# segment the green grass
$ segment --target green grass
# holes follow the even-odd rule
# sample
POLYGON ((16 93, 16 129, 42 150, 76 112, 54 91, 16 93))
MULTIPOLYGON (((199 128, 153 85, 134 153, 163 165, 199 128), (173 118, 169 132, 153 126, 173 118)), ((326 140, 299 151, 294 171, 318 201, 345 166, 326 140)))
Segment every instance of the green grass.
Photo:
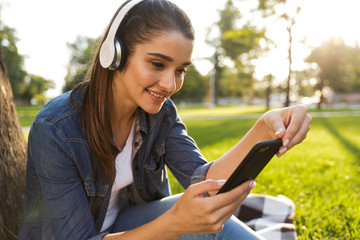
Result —
MULTIPOLYGON (((307 139, 280 158, 275 157, 257 178, 257 186, 253 192, 268 194, 274 196, 281 194, 286 196, 293 200, 296 206, 295 222, 299 239, 360 239, 360 123, 360 117, 333 117, 331 118, 314 118, 307 139)), ((220 120, 185 120, 189 133, 196 141, 206 158, 210 160, 218 158, 238 141, 254 123, 257 119, 224 119, 220 120)), ((224 107, 212 109, 190 109, 180 110, 180 114, 185 118, 222 115, 223 116, 233 116, 250 113, 261 113, 264 109, 260 107, 224 107)), ((31 122, 39 108, 18 108, 20 119, 23 126, 29 126, 22 123, 31 122)), ((182 188, 170 174, 172 189, 173 193, 183 192, 182 188)))
POLYGON ((21 126, 31 126, 32 123, 36 115, 42 108, 43 107, 37 106, 18 106, 20 107, 16 107, 18 114, 21 126))
POLYGON ((266 110, 264 106, 222 106, 221 107, 211 108, 195 108, 179 109, 179 113, 182 117, 186 118, 197 117, 208 116, 206 117, 215 116, 234 116, 244 114, 262 113, 266 110))
MULTIPOLYGON (((299 239, 360 239, 360 139, 360 117, 336 117, 332 118, 317 118, 313 120, 311 129, 306 140, 280 158, 275 157, 267 166, 257 179, 257 186, 253 192, 268 194, 274 196, 281 194, 290 198, 295 202, 296 208, 295 222, 299 239)), ((243 119, 230 120, 186 121, 189 133, 196 141, 207 159, 212 160, 219 157, 239 140, 252 125, 256 119, 247 120, 243 119)), ((174 192, 182 191, 181 187, 172 179, 172 188, 174 192)))

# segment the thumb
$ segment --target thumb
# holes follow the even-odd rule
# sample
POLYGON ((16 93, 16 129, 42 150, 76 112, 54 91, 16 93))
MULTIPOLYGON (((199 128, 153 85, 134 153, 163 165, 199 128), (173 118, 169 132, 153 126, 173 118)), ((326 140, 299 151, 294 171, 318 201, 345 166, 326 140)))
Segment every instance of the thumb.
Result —
POLYGON ((267 126, 275 132, 275 138, 281 139, 279 138, 281 138, 285 135, 286 129, 284 124, 280 116, 282 115, 277 115, 275 116, 270 117, 268 121, 267 122, 267 126))
POLYGON ((270 133, 271 131, 271 135, 274 134, 275 138, 281 138, 285 135, 286 129, 282 118, 282 114, 280 110, 276 109, 268 112, 264 114, 263 119, 264 122, 270 133))
POLYGON ((217 191, 221 189, 221 187, 225 184, 226 180, 207 180, 191 185, 187 190, 189 191, 191 195, 196 196, 208 193, 208 192, 217 191))
POLYGON ((285 134, 285 127, 280 121, 278 125, 279 126, 274 126, 275 134, 275 138, 281 139, 285 134))

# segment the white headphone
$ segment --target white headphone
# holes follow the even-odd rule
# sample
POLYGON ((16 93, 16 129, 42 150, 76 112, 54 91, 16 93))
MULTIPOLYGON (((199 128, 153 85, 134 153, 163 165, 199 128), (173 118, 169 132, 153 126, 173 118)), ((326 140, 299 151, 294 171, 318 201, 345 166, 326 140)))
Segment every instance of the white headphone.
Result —
POLYGON ((108 68, 111 70, 116 70, 120 65, 122 56, 121 47, 120 41, 116 38, 116 34, 121 23, 123 19, 130 10, 136 5, 145 0, 132 0, 125 5, 119 12, 112 23, 106 38, 102 44, 100 50, 99 57, 100 63, 103 68, 108 68))

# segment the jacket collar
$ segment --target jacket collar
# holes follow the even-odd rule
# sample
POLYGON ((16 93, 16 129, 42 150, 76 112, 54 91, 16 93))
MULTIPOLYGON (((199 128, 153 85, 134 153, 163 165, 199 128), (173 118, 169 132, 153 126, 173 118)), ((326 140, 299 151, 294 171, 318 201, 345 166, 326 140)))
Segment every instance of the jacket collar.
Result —
POLYGON ((138 109, 138 113, 140 124, 140 131, 148 135, 150 134, 154 126, 159 120, 168 110, 168 100, 166 100, 166 101, 158 113, 154 114, 149 114, 139 107, 138 109))

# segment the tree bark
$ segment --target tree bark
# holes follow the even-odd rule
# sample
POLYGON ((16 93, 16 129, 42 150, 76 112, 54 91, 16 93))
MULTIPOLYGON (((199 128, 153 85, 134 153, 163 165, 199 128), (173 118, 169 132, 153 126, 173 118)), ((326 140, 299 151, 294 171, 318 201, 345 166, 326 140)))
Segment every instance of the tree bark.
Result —
POLYGON ((3 59, 0 45, 0 187, 1 191, 0 204, 0 239, 16 239, 21 217, 25 195, 25 173, 27 152, 26 151, 26 143, 22 133, 20 124, 14 102, 13 95, 6 69, 5 63, 3 59))
POLYGON ((290 105, 291 84, 292 66, 292 28, 294 24, 294 19, 293 17, 291 24, 288 28, 287 30, 289 35, 289 44, 288 53, 289 67, 289 71, 287 80, 286 85, 286 99, 284 105, 284 107, 289 107, 290 105))
POLYGON ((270 74, 266 76, 267 86, 265 94, 266 92, 266 109, 267 111, 270 110, 270 104, 271 98, 270 100, 271 95, 273 80, 273 76, 274 75, 270 74))

